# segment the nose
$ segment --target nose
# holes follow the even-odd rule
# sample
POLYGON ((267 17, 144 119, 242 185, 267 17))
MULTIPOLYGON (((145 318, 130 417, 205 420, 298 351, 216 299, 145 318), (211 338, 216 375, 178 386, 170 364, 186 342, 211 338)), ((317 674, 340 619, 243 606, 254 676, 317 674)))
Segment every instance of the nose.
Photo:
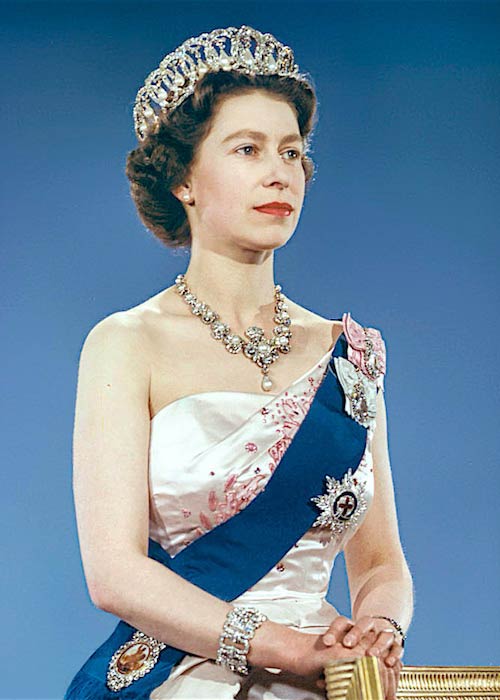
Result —
POLYGON ((289 167, 284 161, 281 155, 277 154, 278 155, 270 155, 267 160, 266 169, 265 186, 279 186, 281 189, 289 187, 290 181, 290 176, 289 167))

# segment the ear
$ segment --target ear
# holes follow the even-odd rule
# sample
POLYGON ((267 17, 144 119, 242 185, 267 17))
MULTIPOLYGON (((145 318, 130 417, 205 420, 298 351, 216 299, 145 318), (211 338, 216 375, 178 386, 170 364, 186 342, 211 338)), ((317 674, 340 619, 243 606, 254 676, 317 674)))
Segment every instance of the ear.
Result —
POLYGON ((188 184, 184 184, 179 186, 172 190, 171 189, 172 194, 184 204, 189 204, 191 200, 190 188, 188 184))

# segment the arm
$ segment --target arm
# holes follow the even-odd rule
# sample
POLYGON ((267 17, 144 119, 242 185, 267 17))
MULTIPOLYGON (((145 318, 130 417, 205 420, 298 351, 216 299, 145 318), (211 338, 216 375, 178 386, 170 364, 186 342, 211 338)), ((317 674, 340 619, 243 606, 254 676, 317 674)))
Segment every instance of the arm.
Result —
POLYGON ((342 615, 337 618, 323 637, 325 643, 352 649, 364 646, 364 653, 373 654, 384 657, 384 663, 378 663, 386 700, 395 700, 400 672, 402 651, 400 635, 396 633, 395 642, 393 632, 387 633, 383 630, 391 625, 384 620, 373 618, 372 615, 384 615, 397 621, 406 633, 411 621, 413 610, 413 582, 400 541, 388 449, 386 411, 383 390, 377 393, 377 419, 372 445, 374 480, 374 497, 363 522, 346 544, 344 550, 352 604, 352 621, 342 615))
POLYGON ((381 389, 377 395, 377 420, 372 446, 374 477, 374 498, 362 524, 347 544, 344 551, 351 595, 353 620, 356 620, 366 615, 384 615, 396 619, 405 631, 409 628, 413 612, 413 587, 412 578, 401 545, 398 527, 393 484, 388 450, 387 421, 384 393, 381 389))
MULTIPOLYGON (((192 654, 215 659, 220 632, 231 605, 209 594, 147 556, 149 515, 148 452, 150 431, 149 394, 150 374, 145 334, 141 320, 124 312, 118 312, 102 320, 88 334, 82 350, 79 369, 74 431, 74 461, 73 484, 78 530, 84 571, 91 599, 96 606, 115 615, 154 638, 192 654)), ((250 664, 305 672, 312 663, 311 646, 316 638, 267 620, 257 631, 248 656, 250 664)), ((319 670, 325 659, 318 657, 314 664, 319 670)))

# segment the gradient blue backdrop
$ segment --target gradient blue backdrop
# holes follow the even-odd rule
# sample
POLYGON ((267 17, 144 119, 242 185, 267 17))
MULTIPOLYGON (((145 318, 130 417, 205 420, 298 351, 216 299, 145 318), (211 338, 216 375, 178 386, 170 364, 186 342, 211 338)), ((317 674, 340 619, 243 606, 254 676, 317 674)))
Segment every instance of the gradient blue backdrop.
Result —
MULTIPOLYGON (((390 449, 402 540, 416 587, 416 607, 405 656, 406 664, 500 664, 499 539, 499 361, 498 286, 500 190, 500 5, 496 3, 343 3, 309 2, 8 3, 3 5, 0 49, 3 72, 2 138, 3 202, 2 302, 4 335, 1 364, 7 378, 3 391, 3 545, 1 698, 60 698, 72 675, 115 626, 116 619, 92 606, 85 587, 78 546, 71 485, 71 445, 78 357, 84 336, 97 321, 116 310, 128 308, 172 284, 176 273, 187 267, 188 257, 163 248, 140 223, 130 198, 124 171, 125 153, 136 145, 131 116, 135 92, 162 57, 186 38, 214 28, 245 23, 270 32, 293 47, 300 67, 314 75, 320 104, 313 154, 319 168, 294 237, 276 256, 276 277, 292 298, 330 319, 348 310, 361 322, 381 328, 389 350, 386 383, 390 449)), ((336 565, 329 596, 342 612, 350 614, 343 559, 336 565)))

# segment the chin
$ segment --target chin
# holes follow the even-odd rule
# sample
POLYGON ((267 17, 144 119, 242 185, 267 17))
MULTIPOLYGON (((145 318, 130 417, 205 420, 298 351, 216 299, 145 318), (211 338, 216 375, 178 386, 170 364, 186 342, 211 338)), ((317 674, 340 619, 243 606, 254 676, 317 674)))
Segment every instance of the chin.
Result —
POLYGON ((245 239, 246 244, 256 250, 273 250, 284 246, 291 238, 293 236, 294 230, 291 231, 287 230, 267 229, 263 228, 259 232, 252 235, 245 239))

